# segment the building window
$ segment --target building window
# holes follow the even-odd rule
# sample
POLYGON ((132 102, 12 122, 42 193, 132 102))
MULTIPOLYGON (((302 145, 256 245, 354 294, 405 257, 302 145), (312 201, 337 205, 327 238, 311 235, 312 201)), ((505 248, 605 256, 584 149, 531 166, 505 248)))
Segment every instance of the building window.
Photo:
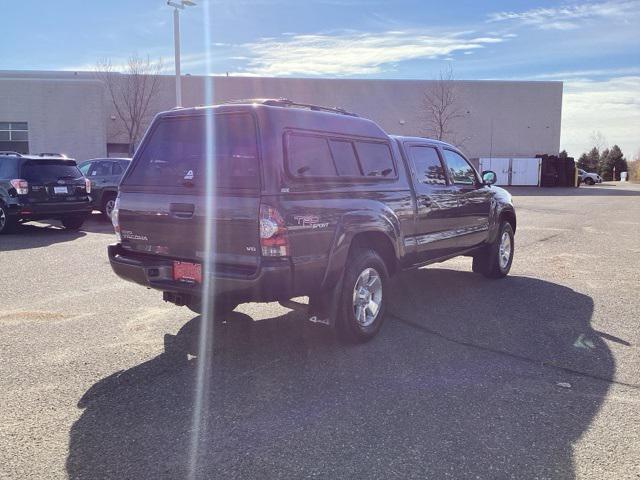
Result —
POLYGON ((12 151, 24 154, 29 153, 28 136, 28 122, 0 122, 0 151, 12 151))
POLYGON ((107 157, 130 157, 129 148, 129 144, 121 143, 107 143, 107 157))

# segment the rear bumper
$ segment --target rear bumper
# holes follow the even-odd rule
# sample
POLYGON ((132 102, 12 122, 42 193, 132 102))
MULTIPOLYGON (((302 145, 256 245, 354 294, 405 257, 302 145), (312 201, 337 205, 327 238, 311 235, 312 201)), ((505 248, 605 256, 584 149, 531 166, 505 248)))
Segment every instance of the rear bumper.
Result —
MULTIPOLYGON (((289 261, 282 261, 272 265, 262 265, 257 274, 251 276, 214 272, 212 279, 213 295, 218 296, 224 296, 240 302, 254 301, 259 302, 274 301, 293 297, 293 278, 291 265, 289 261)), ((114 272, 123 279, 151 288, 163 291, 177 292, 195 297, 202 297, 202 289, 201 285, 172 280, 172 259, 150 255, 140 254, 123 249, 120 244, 113 244, 108 246, 109 261, 114 272)))
POLYGON ((81 202, 68 202, 46 203, 20 203, 8 205, 8 213, 17 217, 27 219, 52 218, 70 215, 85 215, 91 213, 91 207, 89 201, 81 202))

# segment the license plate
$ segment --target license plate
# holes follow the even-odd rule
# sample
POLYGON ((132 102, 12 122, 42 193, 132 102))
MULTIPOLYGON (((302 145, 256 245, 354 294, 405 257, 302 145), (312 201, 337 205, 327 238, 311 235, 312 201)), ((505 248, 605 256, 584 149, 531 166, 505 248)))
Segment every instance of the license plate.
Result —
POLYGON ((202 281, 201 264, 196 263, 175 261, 173 263, 173 278, 174 280, 190 282, 191 283, 201 283, 202 281))
POLYGON ((54 194, 67 194, 68 192, 68 191, 66 186, 54 186, 53 188, 54 190, 54 194))

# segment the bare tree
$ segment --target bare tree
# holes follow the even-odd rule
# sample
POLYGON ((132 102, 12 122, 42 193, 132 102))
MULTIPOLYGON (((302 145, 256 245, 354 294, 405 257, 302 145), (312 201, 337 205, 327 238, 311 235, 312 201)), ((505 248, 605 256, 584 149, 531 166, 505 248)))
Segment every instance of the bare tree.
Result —
POLYGON ((597 130, 598 131, 592 131, 590 135, 590 141, 591 145, 595 147, 599 151, 597 152, 602 152, 608 147, 608 143, 606 138, 601 131, 597 130))
POLYGON ((162 68, 162 60, 153 63, 149 57, 141 58, 134 54, 130 56, 122 72, 117 72, 108 58, 97 63, 95 71, 96 77, 104 82, 120 123, 121 133, 126 136, 129 146, 129 154, 133 154, 143 132, 152 114, 151 106, 160 89, 160 72, 162 68))
POLYGON ((457 88, 455 84, 453 70, 451 66, 446 69, 440 71, 439 79, 434 82, 426 91, 424 97, 424 103, 427 115, 426 125, 428 134, 433 138, 443 141, 447 141, 457 146, 461 146, 471 137, 463 137, 454 130, 456 121, 465 117, 465 110, 459 105, 457 88))

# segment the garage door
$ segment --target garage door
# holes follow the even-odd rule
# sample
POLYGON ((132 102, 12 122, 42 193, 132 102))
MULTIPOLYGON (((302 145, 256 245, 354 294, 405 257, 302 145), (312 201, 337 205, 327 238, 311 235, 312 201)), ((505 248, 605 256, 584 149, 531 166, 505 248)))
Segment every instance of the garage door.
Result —
POLYGON ((496 184, 505 186, 509 185, 510 158, 495 158, 481 158, 479 159, 481 171, 490 170, 494 171, 497 176, 497 180, 496 184))
POLYGON ((511 158, 511 185, 528 186, 538 186, 540 159, 536 158, 511 158))

